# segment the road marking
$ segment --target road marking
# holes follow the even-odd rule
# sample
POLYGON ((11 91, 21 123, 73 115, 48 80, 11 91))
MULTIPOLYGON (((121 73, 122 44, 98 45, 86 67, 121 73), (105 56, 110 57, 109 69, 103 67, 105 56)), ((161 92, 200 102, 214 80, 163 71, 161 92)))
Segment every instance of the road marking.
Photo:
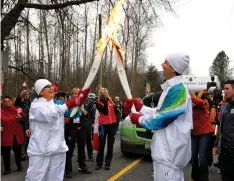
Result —
POLYGON ((106 181, 115 181, 116 180, 131 169, 132 168, 138 164, 143 160, 143 157, 140 158, 136 160, 130 164, 128 165, 116 174, 106 181))

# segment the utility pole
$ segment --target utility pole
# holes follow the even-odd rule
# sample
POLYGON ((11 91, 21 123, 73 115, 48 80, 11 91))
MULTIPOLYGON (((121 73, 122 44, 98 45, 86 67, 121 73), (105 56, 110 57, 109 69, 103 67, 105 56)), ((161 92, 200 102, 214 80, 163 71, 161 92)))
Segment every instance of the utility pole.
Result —
MULTIPOLYGON (((102 70, 103 65, 102 67, 102 62, 101 60, 99 71, 99 78, 98 76, 99 79, 98 80, 99 86, 102 86, 102 76, 103 68, 102 70)), ((100 13, 99 16, 99 41, 102 37, 102 17, 100 13)))

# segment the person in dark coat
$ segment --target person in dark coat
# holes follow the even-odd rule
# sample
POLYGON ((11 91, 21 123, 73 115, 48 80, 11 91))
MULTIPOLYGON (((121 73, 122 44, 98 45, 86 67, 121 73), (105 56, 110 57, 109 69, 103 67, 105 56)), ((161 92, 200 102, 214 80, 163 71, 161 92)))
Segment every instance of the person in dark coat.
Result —
POLYGON ((22 160, 25 160, 27 157, 27 148, 29 140, 30 134, 31 136, 31 131, 29 129, 29 111, 31 104, 31 99, 29 90, 22 90, 21 92, 16 99, 14 103, 14 106, 22 108, 25 114, 25 118, 22 124, 24 127, 24 131, 26 136, 25 139, 24 144, 22 146, 22 160))
POLYGON ((233 181, 234 179, 234 174, 233 170, 234 166, 234 80, 228 80, 227 82, 226 80, 224 87, 225 99, 227 102, 226 104, 222 106, 220 115, 220 119, 219 134, 217 137, 216 144, 215 144, 217 151, 219 155, 220 169, 222 177, 222 181, 233 181))

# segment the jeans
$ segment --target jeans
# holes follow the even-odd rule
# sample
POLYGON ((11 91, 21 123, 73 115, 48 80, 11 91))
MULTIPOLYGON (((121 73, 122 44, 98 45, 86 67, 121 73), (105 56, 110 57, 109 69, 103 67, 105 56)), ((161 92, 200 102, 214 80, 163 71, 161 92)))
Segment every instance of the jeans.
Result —
POLYGON ((192 135, 192 179, 195 181, 209 181, 209 177, 208 164, 209 151, 210 143, 212 138, 212 134, 211 133, 207 133, 209 134, 206 134, 195 136, 192 135))

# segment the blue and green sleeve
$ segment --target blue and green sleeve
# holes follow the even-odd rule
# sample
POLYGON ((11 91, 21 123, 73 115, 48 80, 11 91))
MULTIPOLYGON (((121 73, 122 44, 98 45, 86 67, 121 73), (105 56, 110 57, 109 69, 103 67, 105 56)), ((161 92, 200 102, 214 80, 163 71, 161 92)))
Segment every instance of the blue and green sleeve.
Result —
POLYGON ((158 109, 153 117, 146 114, 142 116, 139 120, 139 124, 140 124, 145 128, 151 130, 158 130, 162 129, 166 127, 170 124, 177 119, 178 116, 184 114, 186 110, 187 104, 187 94, 186 89, 182 83, 176 85, 169 89, 167 94, 160 109, 158 109))

